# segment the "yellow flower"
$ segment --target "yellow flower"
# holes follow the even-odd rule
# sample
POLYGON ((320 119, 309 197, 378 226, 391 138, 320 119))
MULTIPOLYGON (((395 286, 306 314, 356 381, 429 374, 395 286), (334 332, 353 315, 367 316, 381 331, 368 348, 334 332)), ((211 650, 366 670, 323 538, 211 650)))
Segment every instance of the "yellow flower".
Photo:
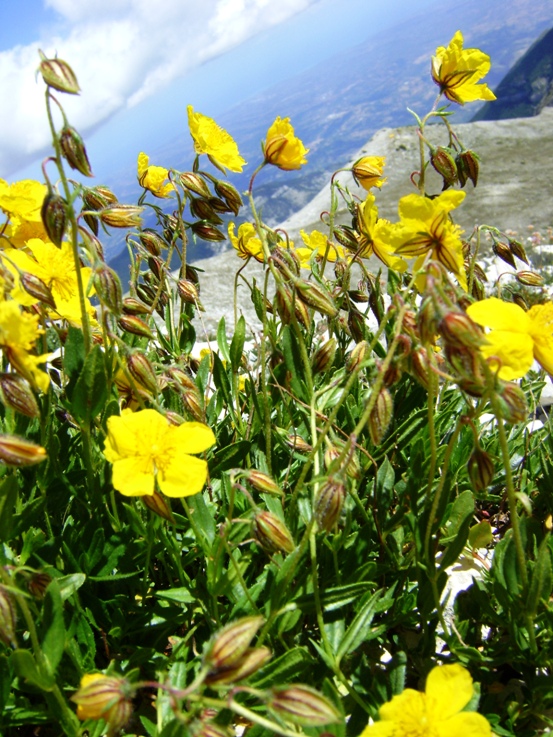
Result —
POLYGON ((22 312, 17 304, 12 300, 0 302, 0 345, 4 350, 9 361, 17 372, 27 379, 35 386, 44 391, 48 390, 49 378, 47 374, 39 369, 39 365, 43 364, 50 358, 50 354, 36 355, 31 355, 28 351, 32 350, 36 341, 44 331, 38 326, 39 316, 22 312))
POLYGON ((237 145, 233 138, 211 118, 195 111, 190 104, 187 109, 189 127, 194 143, 194 148, 197 154, 206 153, 213 164, 224 171, 226 168, 234 172, 241 172, 246 163, 239 153, 237 145))
POLYGON ((232 221, 228 227, 228 232, 229 238, 233 246, 237 250, 239 257, 245 260, 251 257, 255 258, 260 263, 264 263, 264 256, 262 244, 252 223, 244 223, 239 226, 237 235, 235 235, 235 225, 232 221))
POLYGON ((330 242, 327 236, 320 232, 315 230, 308 234, 302 229, 300 234, 306 247, 301 247, 294 249, 300 260, 301 267, 309 269, 312 255, 315 251, 319 260, 324 258, 328 248, 327 261, 331 262, 335 262, 339 259, 345 260, 346 256, 343 247, 330 242))
POLYGON ((473 321, 492 330, 486 335, 487 343, 480 348, 483 355, 493 364, 500 366, 499 377, 505 380, 519 379, 526 374, 535 359, 549 374, 553 375, 553 303, 535 305, 526 312, 516 304, 506 302, 494 297, 471 304, 467 309, 467 313, 473 321))
POLYGON ((431 73, 434 80, 447 99, 462 105, 466 102, 470 102, 478 100, 495 100, 496 97, 486 84, 477 84, 489 71, 491 64, 489 56, 476 48, 463 49, 463 36, 458 30, 447 47, 438 47, 436 55, 432 57, 431 73))
POLYGON ((366 727, 360 737, 491 737, 491 726, 485 717, 475 712, 463 710, 472 698, 474 691, 472 679, 468 671, 458 664, 435 667, 428 675, 425 694, 408 688, 381 707, 379 711, 379 721, 366 727))
POLYGON ((10 223, 3 234, 9 239, 12 246, 21 247, 30 237, 47 237, 42 222, 41 209, 47 190, 45 185, 33 180, 23 180, 9 184, 4 180, 0 179, 0 208, 9 217, 10 223))
POLYGON ((360 235, 358 255, 362 258, 368 258, 373 255, 380 259, 387 267, 402 273, 407 267, 406 262, 395 254, 394 249, 390 242, 394 226, 388 221, 384 219, 378 219, 378 210, 375 204, 375 197, 370 192, 363 203, 357 207, 358 219, 358 228, 360 235))
POLYGON ((306 155, 309 151, 300 139, 295 136, 294 129, 290 123, 290 119, 277 117, 268 130, 264 147, 265 162, 276 166, 283 170, 295 170, 307 163, 306 155))
POLYGON ((430 253, 432 259, 439 261, 456 276, 462 287, 466 290, 467 286, 461 237, 462 229, 451 221, 449 212, 461 204, 465 196, 465 192, 449 190, 432 199, 416 194, 410 194, 400 199, 399 206, 400 223, 394 228, 392 241, 397 253, 408 257, 419 256, 414 266, 415 271, 422 267, 425 257, 430 253))
POLYGON ((382 178, 382 175, 385 161, 385 157, 367 156, 358 160, 353 166, 351 170, 356 183, 368 191, 373 187, 380 187, 386 182, 386 178, 382 178))
POLYGON ((186 422, 178 426, 173 425, 161 414, 152 408, 135 412, 125 409, 120 416, 111 416, 107 423, 108 435, 105 442, 104 453, 107 460, 113 464, 113 487, 126 496, 150 495, 154 493, 156 480, 161 491, 169 497, 183 497, 198 493, 205 483, 207 476, 207 464, 205 460, 196 458, 191 455, 205 451, 215 443, 214 433, 205 424, 197 422, 186 422))
POLYGON ((138 157, 137 166, 138 179, 141 187, 148 190, 157 197, 162 198, 169 198, 174 190, 171 182, 165 183, 168 178, 168 170, 159 166, 149 166, 149 158, 145 153, 141 152, 138 157))

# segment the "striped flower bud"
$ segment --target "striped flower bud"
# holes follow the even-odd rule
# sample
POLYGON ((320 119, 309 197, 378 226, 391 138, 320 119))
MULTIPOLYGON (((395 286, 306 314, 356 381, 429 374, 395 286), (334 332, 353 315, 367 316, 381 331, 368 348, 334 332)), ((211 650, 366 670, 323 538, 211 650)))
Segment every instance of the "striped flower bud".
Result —
POLYGON ((195 172, 185 172, 180 175, 180 181, 183 187, 184 187, 191 192, 193 192, 201 197, 210 198, 211 193, 207 184, 203 177, 199 174, 195 172))
POLYGON ((499 401, 502 418, 509 423, 514 424, 525 421, 528 417, 529 411, 524 393, 520 387, 513 383, 509 382, 501 383, 497 391, 497 398, 499 401))
POLYGON ((314 501, 314 516, 319 529, 329 532, 334 528, 340 516, 346 496, 346 489, 344 483, 334 478, 324 483, 319 489, 314 501))
POLYGON ((45 448, 22 438, 5 434, 0 434, 0 461, 10 466, 21 467, 33 465, 43 462, 47 457, 45 448))
POLYGON ((313 355, 311 360, 313 373, 315 374, 320 373, 328 369, 332 364, 335 357, 337 346, 337 342, 335 338, 330 338, 317 349, 313 355))
POLYGON ((363 342, 365 337, 365 319, 361 312, 352 305, 351 304, 348 312, 347 323, 350 334, 357 344, 358 343, 363 342))
POLYGON ((38 277, 28 272, 24 272, 20 274, 20 284, 27 293, 37 300, 55 309, 56 305, 50 288, 38 277))
POLYGON ((506 263, 514 269, 516 268, 516 263, 510 248, 507 244, 498 241, 494 241, 492 245, 492 249, 495 255, 502 259, 506 263))
POLYGON ((368 297, 367 293, 360 290, 349 290, 348 295, 351 300, 356 303, 368 303, 368 297))
POLYGON ((376 400, 368 420, 368 428, 371 439, 374 445, 379 445, 388 430, 393 414, 393 401, 392 396, 386 387, 382 387, 377 393, 376 400))
POLYGON ((186 279, 179 279, 177 283, 177 290, 180 297, 186 304, 200 305, 199 291, 196 285, 192 282, 186 279))
POLYGON ((320 726, 341 721, 341 716, 333 704, 315 690, 303 684, 296 684, 285 687, 272 688, 269 703, 270 708, 284 718, 296 724, 312 726, 320 726))
POLYGON ((141 243, 152 256, 159 256, 163 250, 168 248, 168 244, 157 232, 150 229, 146 229, 139 232, 138 236, 141 243))
POLYGON ((56 90, 70 94, 78 94, 80 90, 75 74, 67 62, 57 58, 48 59, 39 49, 40 61, 39 70, 45 83, 56 90))
POLYGON ((495 471, 494 463, 490 454, 476 446, 469 459, 468 464, 468 474, 474 488, 477 492, 483 491, 489 487, 493 480, 495 471))
POLYGON ((135 298, 131 297, 125 297, 122 302, 122 311, 128 315, 148 314, 152 313, 150 307, 139 300, 135 298))
POLYGON ((291 434, 284 437, 284 440, 289 447, 293 450, 302 453, 309 453, 312 451, 312 447, 304 438, 297 434, 291 434))
POLYGON ((523 245, 520 241, 513 239, 508 239, 508 245, 513 255, 517 258, 523 261, 527 264, 529 263, 527 255, 525 249, 523 245))
POLYGON ((265 473, 256 469, 248 469, 242 473, 249 483, 258 491, 278 496, 283 496, 283 491, 272 477, 265 473))
POLYGON ((317 285, 306 280, 300 279, 294 280, 294 287, 299 298, 310 307, 322 314, 331 317, 336 317, 339 311, 334 304, 332 299, 328 292, 317 285))
POLYGON ((217 180, 214 185, 215 191, 219 197, 222 197, 232 212, 237 215, 240 209, 243 205, 242 199, 237 189, 228 182, 217 180))
POLYGON ((5 373, 0 376, 0 390, 3 403, 18 412, 32 418, 40 417, 40 411, 33 392, 27 381, 22 377, 14 373, 5 373))
POLYGON ((16 632, 16 608, 13 596, 4 586, 0 585, 0 640, 10 647, 17 647, 16 632))
POLYGON ((41 210, 41 216, 44 227, 51 241, 60 248, 65 232, 67 220, 66 201, 59 195, 50 191, 46 196, 43 202, 41 210))
POLYGON ((454 184, 458 178, 457 166, 452 154, 452 149, 447 147, 439 146, 431 152, 430 159, 430 163, 442 178, 444 183, 444 189, 454 184))
POLYGON ((248 648, 240 658, 239 660, 227 667, 213 670, 206 676, 205 683, 212 687, 224 686, 238 682, 249 677, 266 664, 272 656, 271 651, 265 647, 259 648, 248 648))
POLYGON ((224 233, 214 226, 202 221, 194 222, 190 227, 193 233, 200 238, 209 242, 218 242, 226 240, 224 233))
POLYGON ((204 220, 214 225, 219 225, 223 223, 222 219, 215 211, 208 200, 201 198, 196 198, 190 197, 189 201, 189 205, 192 215, 200 220, 204 220))
POLYGON ((227 625, 214 636, 203 658, 204 664, 209 666, 211 670, 216 671, 227 668, 237 663, 250 647, 251 643, 264 621, 262 616, 252 616, 242 618, 227 625))
POLYGON ((97 295, 102 305, 110 311, 113 315, 118 316, 121 314, 123 305, 122 298, 122 288, 120 280, 116 272, 106 265, 102 265, 102 267, 96 270, 93 275, 93 284, 97 295))
POLYGON ((355 230, 346 226, 337 226, 333 232, 333 236, 338 242, 338 243, 354 253, 359 249, 359 236, 357 235, 355 230))
POLYGON ((146 506, 156 515, 172 523, 175 522, 169 503, 168 499, 154 490, 153 494, 146 494, 140 497, 146 506))
POLYGON ((367 356, 369 346, 366 340, 361 340, 352 350, 347 359, 346 364, 346 372, 351 373, 357 370, 367 356))
MULTIPOLYGON (((361 475, 361 468, 357 454, 353 453, 346 454, 339 468, 340 471, 344 471, 348 477, 355 479, 359 479, 361 475)), ((324 460, 325 468, 328 470, 332 465, 342 454, 344 448, 344 444, 336 440, 334 444, 329 443, 324 454, 324 460)))
POLYGON ((76 693, 71 696, 71 700, 77 704, 77 717, 82 720, 98 720, 102 719, 108 724, 111 735, 117 732, 128 722, 132 712, 132 702, 133 690, 127 680, 117 676, 110 676, 99 673, 84 674, 81 680, 80 687, 76 693))
POLYGON ((197 387, 193 389, 186 389, 181 392, 182 399, 186 409, 195 420, 201 422, 205 421, 205 413, 201 395, 197 387))
POLYGON ((44 572, 38 571, 33 573, 27 583, 27 587, 32 596, 38 599, 43 599, 47 589, 52 580, 51 576, 44 572))
POLYGON ((479 170, 479 157, 473 150, 467 150, 459 153, 456 158, 455 161, 457 173, 461 187, 463 188, 469 178, 472 182, 473 186, 477 185, 479 170))
POLYGON ((424 388, 428 390, 430 383, 430 374, 431 368, 427 351, 423 346, 418 346, 410 353, 410 371, 417 380, 424 388))
POLYGON ((73 127, 65 125, 59 135, 59 141, 62 154, 69 164, 71 168, 78 171, 85 176, 89 177, 93 176, 85 147, 82 139, 76 130, 73 127))
POLYGON ((102 222, 109 227, 120 228, 140 227, 142 223, 141 215, 144 210, 143 207, 132 205, 114 204, 99 211, 99 216, 102 222))
POLYGON ((153 366, 147 357, 142 353, 135 352, 128 356, 127 361, 127 367, 131 375, 137 383, 149 391, 154 396, 158 394, 159 390, 159 384, 153 366))
POLYGON ((544 278, 540 275, 532 271, 520 271, 515 274, 516 279, 519 283, 525 286, 538 287, 542 287, 545 283, 544 278))
POLYGON ((465 348, 477 348, 486 342, 485 337, 480 327, 464 312, 451 311, 445 314, 439 322, 437 326, 438 331, 444 340, 450 345, 454 347, 465 348))
POLYGON ((232 732, 228 729, 210 720, 201 721, 197 720, 190 723, 188 727, 193 737, 234 737, 234 729, 232 732))
POLYGON ((121 315, 118 320, 118 324, 123 331, 143 337, 153 339, 154 336, 148 325, 145 322, 135 315, 121 315))
POLYGON ((294 251, 288 248, 283 248, 282 246, 278 246, 273 249, 271 256, 275 266, 287 279, 292 275, 299 276, 301 269, 301 265, 298 257, 294 251))
POLYGON ((99 211, 108 206, 117 202, 117 198, 113 192, 108 188, 100 185, 95 187, 83 187, 81 193, 81 197, 84 209, 95 211, 99 211))
POLYGON ((92 233, 83 226, 78 226, 79 233, 83 241, 84 246, 91 258, 91 261, 98 261, 96 260, 104 261, 104 250, 102 244, 95 234, 92 233))
POLYGON ((282 552, 291 553, 296 548, 290 533, 285 524, 279 517, 267 511, 260 511, 255 514, 253 526, 253 530, 255 538, 264 549, 269 552, 282 552))

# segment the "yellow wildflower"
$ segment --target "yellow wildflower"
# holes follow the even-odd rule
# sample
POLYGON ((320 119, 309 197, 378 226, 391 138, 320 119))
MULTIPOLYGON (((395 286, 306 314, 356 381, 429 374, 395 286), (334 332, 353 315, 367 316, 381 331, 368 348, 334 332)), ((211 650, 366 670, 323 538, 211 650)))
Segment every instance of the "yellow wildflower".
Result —
POLYGON ((299 257, 302 268, 310 268, 311 257, 315 251, 318 259, 324 259, 328 249, 327 261, 335 263, 338 259, 345 260, 346 256, 343 247, 330 242, 327 236, 320 232, 315 230, 308 234, 302 229, 300 234, 306 247, 300 247, 294 250, 299 257))
POLYGON ((104 448, 104 454, 107 460, 113 464, 113 487, 126 496, 150 495, 154 493, 156 480, 161 492, 171 497, 182 497, 199 493, 207 478, 207 464, 205 460, 196 458, 191 455, 205 451, 215 443, 214 433, 205 424, 197 422, 185 422, 178 426, 173 425, 161 414, 152 408, 135 412, 126 409, 118 416, 111 416, 107 423, 108 434, 104 448))
POLYGON ((229 238, 233 246, 237 250, 239 257, 245 260, 251 257, 255 258, 260 263, 264 263, 264 256, 262 244, 253 224, 249 223, 244 223, 239 226, 237 235, 235 235, 235 225, 232 221, 228 226, 228 232, 229 238))
POLYGON ((353 166, 351 170, 356 183, 368 191, 373 187, 380 187, 386 182, 386 178, 382 178, 382 175, 385 161, 385 157, 367 156, 358 160, 353 166))
POLYGON ((264 147, 265 162, 274 165, 283 170, 295 170, 307 163, 306 155, 309 151, 300 139, 295 136, 294 129, 290 123, 290 119, 277 117, 268 130, 264 147))
POLYGON ((535 359, 549 374, 553 375, 553 303, 549 302, 541 305, 535 305, 526 312, 516 304, 502 301, 494 296, 472 304, 467 309, 467 313, 473 321, 492 330, 486 334, 487 343, 480 347, 482 353, 492 364, 499 365, 499 378, 509 380, 520 378, 526 374, 535 359))
POLYGON ((218 126, 213 119, 195 111, 190 104, 187 109, 189 129, 193 139, 195 152, 199 154, 206 153, 213 164, 224 171, 226 168, 234 172, 241 172, 246 163, 239 153, 237 144, 227 131, 218 126))
POLYGON ((4 233, 13 247, 21 247, 31 237, 47 237, 42 223, 41 210, 47 190, 45 185, 33 180, 23 180, 9 184, 4 180, 0 178, 0 208, 8 217, 10 222, 4 233))
POLYGON ((159 166, 149 165, 149 158, 145 153, 141 152, 138 156, 137 167, 137 173, 140 186, 148 190, 155 196, 161 198, 169 198, 174 191, 171 182, 164 183, 168 180, 168 170, 159 166))
POLYGON ((454 664, 435 667, 428 675, 425 694, 408 688, 381 707, 379 711, 379 721, 366 727, 360 737, 396 737, 410 735, 414 737, 491 737, 491 726, 485 717, 473 711, 462 711, 472 698, 474 691, 472 679, 467 670, 460 665, 454 664))
POLYGON ((487 74, 491 65, 490 56, 475 48, 463 49, 463 37, 461 32, 457 31, 447 47, 438 47, 436 55, 432 57, 431 73, 434 80, 447 99, 462 105, 466 102, 470 102, 478 100, 495 100, 496 97, 486 84, 478 84, 479 80, 487 74))
POLYGON ((0 301, 0 345, 4 350, 9 361, 15 370, 41 390, 46 391, 49 385, 49 378, 47 374, 39 369, 39 365, 44 364, 49 358, 51 354, 36 355, 28 354, 33 349, 36 341, 44 332, 38 325, 39 319, 37 315, 31 315, 21 311, 15 301, 0 301))
POLYGON ((369 192, 364 202, 357 206, 358 228, 360 235, 358 255, 362 258, 368 258, 373 255, 380 259, 388 267, 399 272, 404 272, 408 265, 403 259, 397 256, 390 242, 394 226, 387 220, 378 218, 378 210, 375 204, 375 196, 369 192))
POLYGON ((467 288, 461 237, 462 229, 453 223, 449 215, 450 211, 460 205, 465 196, 465 192, 449 190, 432 199, 416 194, 411 194, 401 198, 399 204, 400 223, 394 228, 392 240, 397 254, 409 257, 418 256, 414 266, 415 271, 422 267, 425 258, 429 253, 432 259, 440 262, 455 275, 463 288, 467 288))

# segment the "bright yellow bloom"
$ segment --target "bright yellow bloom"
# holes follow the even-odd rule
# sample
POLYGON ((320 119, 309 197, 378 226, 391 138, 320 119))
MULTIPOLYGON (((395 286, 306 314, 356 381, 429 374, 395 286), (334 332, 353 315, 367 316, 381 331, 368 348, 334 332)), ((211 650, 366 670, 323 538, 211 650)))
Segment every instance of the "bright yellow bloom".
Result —
POLYGON ((140 186, 148 190, 155 196, 161 198, 169 198, 175 189, 170 182, 166 183, 168 176, 168 170, 159 166, 149 165, 149 158, 145 153, 141 152, 138 156, 137 167, 137 173, 140 186))
POLYGON ((300 139, 295 136, 294 129, 290 123, 290 119, 277 117, 268 130, 264 147, 265 162, 274 165, 283 170, 295 170, 307 163, 306 155, 309 151, 300 139))
POLYGON ((367 156, 358 160, 353 166, 351 170, 356 183, 368 191, 373 187, 380 187, 386 182, 386 178, 382 178, 383 170, 385 161, 385 157, 367 156))
POLYGON ((150 495, 154 493, 156 480, 161 492, 171 497, 182 497, 199 493, 207 478, 207 464, 205 460, 196 458, 191 455, 205 451, 215 443, 214 434, 207 425, 197 422, 185 422, 178 426, 173 425, 161 414, 152 408, 134 412, 126 409, 118 416, 111 416, 107 423, 108 435, 105 442, 104 453, 107 460, 113 464, 113 487, 126 496, 150 495))
POLYGON ((491 64, 489 56, 476 48, 463 49, 463 36, 458 30, 447 47, 438 47, 436 55, 432 57, 431 73, 434 80, 447 99, 462 105, 466 102, 470 102, 478 100, 495 100, 496 97, 486 84, 477 84, 489 71, 491 64))
POLYGON ((4 233, 14 247, 21 247, 29 238, 38 237, 47 237, 42 222, 41 209, 47 190, 45 185, 33 180, 23 180, 9 184, 4 180, 0 179, 0 208, 9 217, 10 223, 4 233))
POLYGON ((424 694, 408 688, 381 707, 379 711, 379 721, 366 727, 360 737, 491 737, 491 726, 485 717, 473 711, 462 711, 472 698, 474 691, 472 679, 467 670, 460 665, 455 664, 435 667, 428 675, 424 694))
POLYGON ((245 260, 251 257, 255 258, 260 263, 264 263, 264 256, 262 243, 252 223, 244 223, 239 226, 237 235, 235 235, 235 225, 232 221, 228 226, 228 232, 229 238, 233 246, 237 250, 239 257, 245 260))
POLYGON ((187 109, 189 129, 193 139, 195 152, 199 154, 206 153, 213 164, 224 171, 226 168, 234 172, 241 172, 246 162, 239 154, 238 147, 234 139, 211 118, 195 111, 190 104, 187 109))
POLYGON ((466 196, 464 191, 449 190, 432 199, 416 194, 411 194, 399 199, 399 213, 401 221, 393 231, 393 244, 397 253, 409 257, 418 256, 414 266, 414 271, 422 267, 425 258, 429 253, 433 260, 439 261, 456 276, 462 287, 466 290, 467 286, 461 237, 462 229, 453 223, 449 215, 450 211, 460 205, 466 196))
POLYGON ((318 259, 324 259, 328 249, 327 261, 331 262, 335 262, 339 259, 346 260, 346 256, 343 247, 330 242, 327 236, 320 232, 315 230, 308 234, 302 229, 300 234, 306 247, 301 247, 294 249, 300 260, 301 267, 309 269, 312 255, 315 251, 318 259))
POLYGON ((394 226, 387 220, 378 218, 378 210, 375 204, 375 197, 369 192, 364 202, 357 207, 358 219, 358 228, 360 235, 358 255, 362 258, 368 258, 373 255, 380 259, 387 267, 399 272, 404 272, 408 265, 403 259, 397 256, 391 243, 394 226))
POLYGON ((493 364, 500 365, 499 377, 505 381, 520 378, 526 374, 535 359, 549 374, 553 375, 553 302, 532 306, 527 312, 514 303, 505 302, 495 297, 491 297, 472 304, 467 309, 467 313, 473 321, 492 330, 486 334, 487 343, 480 348, 483 355, 493 364))
POLYGON ((49 378, 47 374, 39 369, 39 365, 43 364, 50 358, 50 354, 36 355, 28 354, 33 349, 36 341, 44 331, 38 326, 39 316, 22 312, 17 304, 12 300, 0 302, 0 345, 4 350, 9 361, 17 372, 41 390, 46 391, 49 385, 49 378))

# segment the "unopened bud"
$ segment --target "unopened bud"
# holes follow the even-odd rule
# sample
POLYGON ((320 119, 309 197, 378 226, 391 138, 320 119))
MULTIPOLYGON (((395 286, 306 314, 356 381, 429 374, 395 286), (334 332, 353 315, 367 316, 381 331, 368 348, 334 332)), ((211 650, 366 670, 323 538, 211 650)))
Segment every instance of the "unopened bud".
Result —
POLYGON ((243 205, 242 199, 237 189, 228 182, 217 180, 214 187, 217 194, 224 199, 231 211, 235 214, 236 216, 243 205))
POLYGON ((144 209, 143 207, 133 205, 115 204, 99 211, 99 216, 101 220, 105 225, 116 228, 121 228, 140 227, 142 223, 141 215, 144 209))
POLYGON ((365 335, 365 319, 362 313, 352 305, 351 305, 348 312, 347 323, 350 334, 357 344, 364 341, 365 335))
POLYGON ((122 330, 126 332, 151 339, 154 337, 152 332, 149 327, 145 322, 135 315, 121 315, 118 320, 118 323, 122 330))
POLYGON ((26 292, 38 301, 42 302, 55 309, 56 305, 51 291, 47 285, 38 277, 28 272, 24 272, 20 274, 20 281, 21 285, 26 292))
POLYGON ((180 279, 177 283, 177 290, 184 303, 198 305, 200 304, 199 291, 196 285, 192 282, 186 279, 180 279))
POLYGON ((77 717, 82 720, 97 720, 102 719, 109 725, 110 733, 118 732, 128 721, 132 712, 132 702, 133 690, 128 681, 117 676, 109 676, 98 673, 84 675, 81 680, 80 688, 71 698, 77 705, 77 717))
POLYGON ((473 151, 467 150, 458 154, 455 160, 459 180, 462 187, 464 187, 466 181, 470 179, 474 187, 477 185, 479 170, 479 156, 473 151))
POLYGON ((196 198, 190 197, 189 201, 189 205, 192 215, 200 220, 204 220, 214 225, 219 225, 223 223, 223 221, 219 215, 218 216, 208 200, 201 198, 196 198))
POLYGON ((156 232, 150 229, 146 229, 139 232, 139 238, 141 243, 152 256, 159 256, 162 252, 162 250, 168 248, 167 242, 156 232))
POLYGON ((172 523, 176 522, 175 521, 167 499, 156 491, 151 494, 146 494, 140 497, 145 505, 156 515, 172 523))
POLYGON ((205 679, 205 683, 212 687, 223 686, 244 680, 253 674, 267 663, 270 659, 272 655, 271 651, 265 647, 259 648, 248 648, 240 658, 234 663, 226 668, 216 669, 210 672, 205 679))
POLYGON ((122 302, 122 311, 126 314, 132 315, 143 314, 150 314, 151 310, 149 306, 137 299, 132 297, 125 297, 122 302))
POLYGON ((519 294, 516 293, 512 295, 513 302, 526 312, 527 311, 529 310, 529 306, 525 299, 519 294))
POLYGON ((508 244, 511 251, 514 256, 528 264, 528 258, 525 250, 523 244, 518 241, 519 240, 509 239, 508 244))
POLYGON ((314 502, 314 516, 319 529, 329 532, 333 529, 340 516, 346 495, 346 491, 344 483, 336 479, 330 479, 320 487, 314 502))
POLYGON ((292 450, 307 454, 312 451, 312 446, 299 435, 297 434, 289 434, 284 439, 287 444, 292 450))
POLYGON ((338 242, 338 243, 354 253, 359 249, 359 237, 353 229, 346 226, 337 226, 333 232, 333 236, 338 242))
POLYGON ((249 648, 253 639, 264 621, 262 616, 252 616, 242 618, 227 625, 215 635, 204 657, 204 663, 210 666, 211 670, 218 670, 230 667, 238 662, 249 648))
POLYGON ((513 424, 524 421, 528 418, 529 410, 524 393, 520 387, 513 383, 509 382, 504 383, 502 382, 498 388, 497 395, 499 402, 502 416, 508 423, 513 424))
POLYGON ((437 330, 437 326, 439 318, 437 312, 433 299, 427 296, 422 302, 416 317, 416 323, 422 344, 433 344, 437 330))
POLYGON ((477 348, 487 342, 480 327, 464 312, 458 312, 452 311, 445 314, 443 318, 439 321, 437 328, 440 334, 449 345, 456 347, 477 348))
POLYGON ((452 149, 447 147, 439 146, 433 150, 430 157, 430 163, 442 178, 444 183, 444 189, 454 184, 458 178, 458 172, 456 164, 452 154, 452 149))
POLYGON ((263 493, 266 493, 282 497, 283 493, 280 487, 277 483, 271 476, 256 469, 250 469, 244 472, 244 475, 248 482, 257 490, 263 493))
POLYGON ((297 255, 293 250, 281 246, 277 246, 273 250, 271 254, 272 261, 277 269, 288 279, 292 275, 299 276, 301 269, 301 264, 297 255))
MULTIPOLYGON (((91 258, 91 261, 98 261, 96 260, 104 261, 104 250, 102 244, 95 234, 91 233, 85 228, 82 226, 78 226, 78 229, 83 241, 85 247, 91 258)), ((97 224, 95 217, 93 221, 97 224)))
POLYGON ((430 373, 431 369, 427 351, 423 346, 419 346, 410 353, 410 368, 411 372, 419 382, 425 389, 429 389, 430 373))
POLYGON ((361 340, 351 351, 346 362, 346 371, 349 373, 355 372, 365 359, 367 355, 369 346, 366 340, 361 340))
POLYGON ((368 191, 373 187, 379 187, 386 181, 382 177, 385 157, 365 156, 355 162, 351 170, 353 176, 357 184, 361 186, 368 191))
POLYGON ((200 422, 204 421, 205 417, 204 409, 199 390, 198 391, 197 386, 194 390, 190 389, 184 390, 182 394, 183 403, 188 411, 194 419, 200 422))
POLYGON ((71 94, 78 94, 80 90, 75 74, 67 62, 57 58, 47 59, 41 50, 39 52, 41 59, 39 70, 45 83, 49 86, 59 91, 71 94))
POLYGON ((518 282, 524 286, 539 287, 543 286, 545 282, 544 278, 540 275, 534 272, 530 271, 518 271, 515 275, 518 282))
POLYGON ((286 686, 272 689, 269 707, 286 719, 301 725, 320 726, 341 721, 340 715, 332 703, 315 690, 302 684, 286 686))
POLYGON ((185 172, 180 175, 181 184, 188 190, 202 197, 209 198, 211 195, 209 188, 202 176, 195 172, 185 172))
POLYGON ((311 282, 301 279, 295 279, 294 284, 298 297, 310 307, 322 314, 331 317, 337 317, 338 311, 330 295, 319 286, 311 282))
POLYGON ((314 354, 311 361, 312 365, 312 369, 314 374, 320 373, 328 369, 332 364, 335 357, 337 346, 337 342, 335 338, 330 338, 317 349, 314 354))
POLYGON ((14 600, 12 595, 4 586, 0 585, 0 640, 10 647, 17 647, 16 632, 16 609, 14 600))
POLYGON ((368 420, 368 428, 371 439, 374 445, 379 445, 387 431, 393 416, 393 401, 392 396, 386 387, 382 387, 377 393, 376 400, 368 420))
POLYGON ((155 396, 159 391, 159 386, 155 372, 151 363, 147 357, 141 353, 132 353, 127 359, 127 366, 130 374, 139 384, 155 396))
POLYGON ((14 373, 8 373, 0 375, 0 390, 3 403, 18 412, 32 418, 40 417, 40 411, 33 392, 27 381, 22 377, 14 373))
POLYGON ((484 491, 493 481, 495 471, 493 459, 490 454, 476 446, 469 459, 468 464, 468 474, 474 488, 477 492, 484 491))
POLYGON ((38 571, 32 574, 27 584, 28 589, 32 596, 38 599, 43 599, 49 584, 52 582, 52 578, 48 573, 38 571))
POLYGON ((122 288, 120 280, 116 272, 108 266, 104 265, 93 273, 93 282, 94 288, 99 299, 103 306, 107 308, 113 315, 118 316, 121 314, 123 305, 122 298, 122 288))
POLYGON ((188 726, 193 737, 234 737, 234 729, 231 734, 229 729, 212 721, 193 721, 188 726))
POLYGON ((50 192, 45 198, 42 205, 41 214, 43 224, 47 234, 51 241, 58 247, 60 247, 65 233, 67 219, 66 202, 60 195, 50 192))
POLYGON ((282 552, 291 553, 295 548, 294 542, 288 529, 283 521, 275 515, 267 511, 260 511, 255 514, 253 528, 255 538, 266 551, 271 552, 282 552))
POLYGON ((117 198, 113 192, 107 187, 99 184, 98 186, 90 188, 86 187, 82 189, 81 196, 84 208, 88 210, 98 211, 108 206, 117 202, 117 198))
POLYGON ((367 293, 359 290, 349 290, 348 295, 351 300, 356 303, 367 303, 369 299, 367 293))
POLYGON ((227 237, 218 228, 202 221, 195 222, 190 226, 193 233, 200 238, 207 241, 214 242, 224 241, 227 237))
POLYGON ((76 130, 70 126, 65 126, 59 134, 59 142, 62 153, 72 169, 76 170, 85 176, 89 177, 93 176, 85 147, 82 139, 76 130))
POLYGON ((514 269, 516 268, 516 263, 513 256, 511 250, 507 244, 498 241, 494 241, 492 245, 492 249, 495 255, 502 259, 506 263, 514 269))
MULTIPOLYGON (((341 465, 339 468, 340 471, 344 471, 350 478, 359 479, 361 471, 359 461, 356 454, 350 452, 349 454, 344 457, 341 465)), ((325 467, 327 471, 342 454, 344 445, 337 440, 335 444, 329 444, 325 451, 324 458, 325 467)))
POLYGON ((47 457, 45 448, 22 438, 10 435, 0 434, 0 461, 4 462, 6 465, 20 467, 34 465, 46 460, 47 457))

